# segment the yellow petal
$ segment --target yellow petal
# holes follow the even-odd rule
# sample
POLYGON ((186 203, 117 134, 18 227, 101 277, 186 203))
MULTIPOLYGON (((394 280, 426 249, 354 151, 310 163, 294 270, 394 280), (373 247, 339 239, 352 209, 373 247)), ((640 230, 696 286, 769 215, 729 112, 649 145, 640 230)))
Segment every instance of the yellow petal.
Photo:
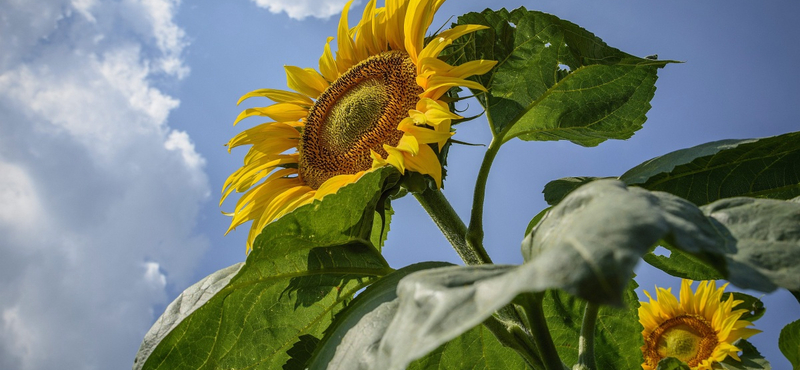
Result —
POLYGON ((434 178, 438 188, 442 187, 441 165, 435 152, 427 145, 420 145, 418 154, 413 156, 409 154, 405 155, 405 164, 407 169, 423 174, 427 174, 434 178))
POLYGON ((337 32, 337 43, 338 47, 336 60, 338 71, 342 73, 346 72, 351 66, 356 64, 355 51, 355 47, 354 42, 350 35, 350 30, 348 24, 348 15, 352 0, 350 0, 343 9, 340 19, 337 32))
POLYGON ((438 99, 451 88, 456 86, 460 86, 482 91, 488 91, 480 83, 473 81, 450 77, 434 76, 429 79, 428 85, 420 96, 422 98, 426 97, 434 99, 438 99))
POLYGON ((254 116, 265 116, 277 121, 295 121, 304 118, 308 115, 308 109, 302 107, 291 103, 279 103, 266 107, 248 108, 241 112, 234 121, 234 126, 243 119, 254 116))
POLYGON ((293 92, 275 89, 259 89, 250 92, 242 96, 237 103, 238 105, 245 100, 252 97, 265 97, 279 103, 290 103, 302 106, 310 106, 314 103, 311 99, 304 95, 293 92))
POLYGON ((398 129, 416 138, 418 142, 423 144, 438 143, 442 145, 452 136, 453 132, 438 132, 431 129, 410 124, 405 124, 401 123, 401 125, 398 129))
POLYGON ((394 50, 404 50, 404 35, 403 31, 404 27, 404 22, 409 2, 405 0, 386 0, 386 38, 390 48, 394 50))
POLYGON ((302 69, 295 66, 285 66, 287 77, 287 84, 291 89, 306 95, 312 98, 316 99, 329 85, 325 78, 312 68, 308 68, 302 69))
MULTIPOLYGON (((276 122, 270 122, 253 127, 242 132, 233 137, 226 145, 229 153, 232 148, 243 145, 253 145, 258 144, 265 148, 275 146, 276 148, 284 146, 282 143, 288 140, 292 141, 296 143, 301 134, 293 127, 284 123, 276 122), (282 142, 280 143, 272 143, 275 142, 282 142)), ((291 147, 286 148, 276 152, 275 154, 281 153, 291 147)), ((273 150, 261 149, 265 152, 269 152, 273 150)))
POLYGON ((418 57, 423 47, 425 33, 433 18, 433 5, 431 0, 411 0, 404 21, 404 33, 405 37, 404 42, 405 49, 413 63, 417 64, 418 57))
POLYGON ((322 199, 324 196, 335 193, 342 187, 349 184, 353 183, 363 176, 364 171, 360 171, 355 174, 348 174, 338 175, 328 179, 318 188, 314 196, 314 199, 322 199))
POLYGON ((459 78, 464 78, 469 77, 475 75, 482 75, 490 71, 497 63, 497 61, 485 60, 476 60, 467 62, 453 68, 448 74, 449 76, 459 78))
POLYGON ((444 31, 432 39, 419 54, 420 59, 431 57, 432 58, 438 57, 439 54, 449 45, 455 40, 463 35, 483 29, 487 29, 488 27, 480 25, 460 25, 444 31))
POLYGON ((338 70, 336 66, 336 62, 331 51, 330 42, 335 38, 331 37, 328 37, 325 45, 323 54, 320 58, 319 63, 320 71, 323 76, 327 81, 332 82, 336 80, 340 75, 338 70))

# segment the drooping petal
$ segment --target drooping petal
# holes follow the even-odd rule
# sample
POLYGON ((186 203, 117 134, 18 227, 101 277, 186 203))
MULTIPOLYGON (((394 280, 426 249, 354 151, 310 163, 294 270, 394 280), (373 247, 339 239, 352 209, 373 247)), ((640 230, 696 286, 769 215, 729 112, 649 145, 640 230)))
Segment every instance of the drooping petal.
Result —
POLYGON ((444 31, 432 39, 419 53, 419 59, 430 58, 436 58, 447 46, 460 37, 469 33, 488 28, 488 27, 480 25, 460 25, 444 31))
POLYGON ((325 78, 312 68, 307 68, 303 69, 295 66, 284 66, 287 76, 287 84, 291 89, 306 95, 312 98, 316 99, 329 85, 325 78))
POLYGON ((254 116, 265 116, 277 121, 295 121, 306 117, 308 113, 307 109, 297 105, 289 103, 278 103, 267 107, 248 108, 241 112, 234 121, 234 125, 246 118, 254 116))
POLYGON ((424 174, 430 175, 435 181, 438 189, 442 187, 442 182, 441 165, 435 152, 427 145, 421 145, 419 148, 419 152, 415 155, 405 155, 405 165, 407 169, 424 174))
POLYGON ((310 107, 314 102, 307 96, 302 94, 276 89, 259 89, 247 93, 238 100, 237 105, 238 105, 245 100, 252 97, 265 97, 278 103, 290 103, 301 106, 306 106, 310 107))
POLYGON ((258 145, 263 147, 262 151, 278 154, 297 145, 300 135, 298 131, 290 125, 279 122, 272 122, 259 125, 241 132, 232 138, 226 145, 229 153, 232 148, 244 145, 258 145), (274 147, 276 149, 265 149, 274 147))

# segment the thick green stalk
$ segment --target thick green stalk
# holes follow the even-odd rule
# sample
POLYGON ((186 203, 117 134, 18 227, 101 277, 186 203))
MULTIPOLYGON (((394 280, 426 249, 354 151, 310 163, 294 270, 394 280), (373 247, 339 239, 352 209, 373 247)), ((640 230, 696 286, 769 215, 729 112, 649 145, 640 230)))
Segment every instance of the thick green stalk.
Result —
POLYGON ((443 233, 465 263, 469 265, 488 264, 492 262, 482 245, 471 245, 466 241, 467 229, 465 225, 440 190, 427 189, 421 193, 413 193, 417 199, 443 233))
POLYGON ((549 331, 543 309, 543 293, 532 293, 527 296, 525 309, 529 327, 530 327, 534 341, 539 351, 541 357, 547 370, 565 370, 566 367, 559 357, 558 353, 549 331))
POLYGON ((585 307, 580 336, 579 341, 579 356, 578 363, 575 365, 574 370, 595 370, 596 366, 594 352, 594 345, 595 327, 600 305, 589 302, 585 307))
POLYGON ((466 236, 467 243, 471 248, 483 250, 483 240, 484 236, 483 225, 483 213, 486 185, 491 167, 502 143, 494 138, 487 149, 478 174, 474 191, 473 203, 469 226, 466 236))

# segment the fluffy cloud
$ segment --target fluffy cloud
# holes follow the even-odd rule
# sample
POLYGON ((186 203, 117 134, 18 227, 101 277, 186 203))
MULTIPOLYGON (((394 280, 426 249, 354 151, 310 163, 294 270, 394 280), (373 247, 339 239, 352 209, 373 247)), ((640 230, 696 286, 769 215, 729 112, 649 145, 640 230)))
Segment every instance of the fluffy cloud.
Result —
POLYGON ((181 58, 187 37, 174 21, 178 0, 123 0, 118 2, 14 0, 0 4, 0 112, 0 256, 0 367, 4 369, 105 369, 129 367, 146 329, 167 302, 170 286, 186 286, 209 240, 195 229, 199 208, 210 194, 204 169, 205 160, 196 151, 188 134, 169 128, 168 116, 180 103, 159 88, 159 83, 184 78, 190 71, 181 58))
MULTIPOLYGON (((348 0, 250 0, 260 7, 265 8, 274 13, 286 12, 290 18, 301 20, 310 16, 318 18, 327 18, 342 11, 343 6, 347 3, 348 0)), ((354 5, 359 3, 359 1, 354 1, 354 5)))

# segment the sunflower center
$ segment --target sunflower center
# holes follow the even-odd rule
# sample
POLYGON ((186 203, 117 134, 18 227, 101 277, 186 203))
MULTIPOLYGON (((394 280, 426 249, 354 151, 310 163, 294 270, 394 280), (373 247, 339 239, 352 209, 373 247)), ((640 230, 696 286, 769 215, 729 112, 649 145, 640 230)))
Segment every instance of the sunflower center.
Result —
POLYGON ((371 57, 357 64, 344 73, 323 92, 309 111, 300 143, 299 173, 306 184, 316 190, 328 179, 337 175, 352 174, 370 169, 372 165, 371 149, 385 158, 388 154, 383 148, 384 143, 395 147, 404 133, 396 129, 400 121, 408 115, 408 111, 415 108, 423 89, 416 82, 416 67, 405 52, 389 51, 371 57))
POLYGON ((666 320, 645 339, 644 356, 647 363, 655 368, 660 360, 666 357, 675 357, 692 367, 696 366, 705 359, 710 358, 718 344, 717 333, 705 319, 699 316, 691 315, 683 315, 666 320))

